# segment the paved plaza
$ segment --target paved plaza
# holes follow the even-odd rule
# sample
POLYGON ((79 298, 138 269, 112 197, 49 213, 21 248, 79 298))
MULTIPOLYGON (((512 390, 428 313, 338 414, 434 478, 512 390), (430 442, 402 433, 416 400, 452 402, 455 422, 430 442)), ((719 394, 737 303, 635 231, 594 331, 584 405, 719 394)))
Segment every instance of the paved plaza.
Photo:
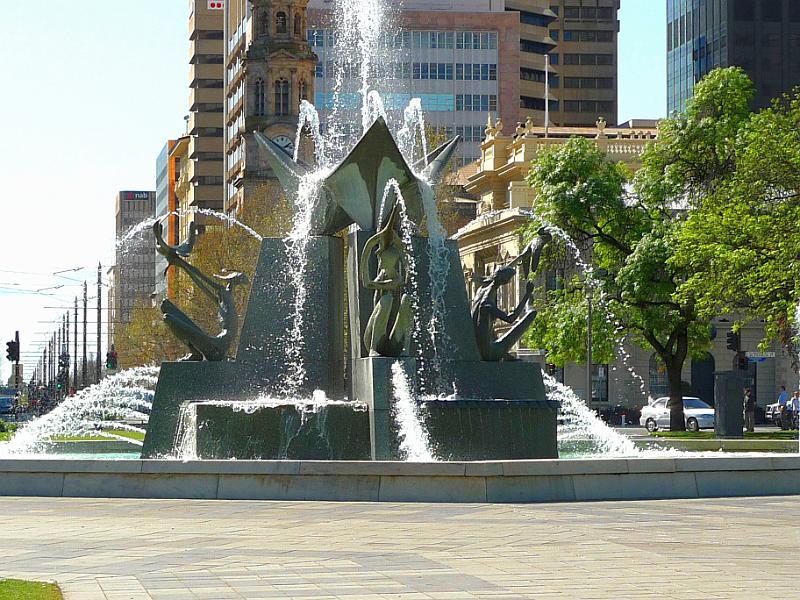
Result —
POLYGON ((68 600, 268 599, 277 598, 361 600, 366 599, 611 599, 670 598, 686 600, 798 598, 797 567, 800 554, 800 497, 525 505, 487 505, 150 500, 53 499, 49 498, 0 498, 0 576, 59 581, 68 600))

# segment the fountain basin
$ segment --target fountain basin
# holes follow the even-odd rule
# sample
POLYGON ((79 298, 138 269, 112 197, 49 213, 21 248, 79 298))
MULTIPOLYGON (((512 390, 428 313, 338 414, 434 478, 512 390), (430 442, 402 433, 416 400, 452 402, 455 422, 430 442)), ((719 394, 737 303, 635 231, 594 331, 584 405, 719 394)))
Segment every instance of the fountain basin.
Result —
POLYGON ((31 459, 0 460, 0 496, 24 496, 286 500, 507 503, 607 500, 669 499, 732 496, 800 495, 800 455, 784 456, 698 457, 583 460, 578 459, 431 463, 324 461, 245 461, 75 460, 31 459))

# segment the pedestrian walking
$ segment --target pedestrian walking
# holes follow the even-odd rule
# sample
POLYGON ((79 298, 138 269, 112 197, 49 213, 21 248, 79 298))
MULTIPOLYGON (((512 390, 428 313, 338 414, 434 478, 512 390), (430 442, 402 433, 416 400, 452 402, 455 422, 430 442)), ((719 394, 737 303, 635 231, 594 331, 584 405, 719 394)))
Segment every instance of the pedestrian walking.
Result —
POLYGON ((790 407, 788 406, 789 396, 785 386, 781 386, 781 391, 778 397, 781 430, 786 430, 790 429, 791 423, 791 417, 789 413, 790 407))
POLYGON ((744 411, 745 417, 744 422, 746 432, 754 432, 755 416, 755 399, 750 388, 746 388, 744 395, 744 411))
POLYGON ((792 397, 790 402, 789 402, 792 414, 793 426, 794 429, 800 429, 800 391, 795 391, 792 397))

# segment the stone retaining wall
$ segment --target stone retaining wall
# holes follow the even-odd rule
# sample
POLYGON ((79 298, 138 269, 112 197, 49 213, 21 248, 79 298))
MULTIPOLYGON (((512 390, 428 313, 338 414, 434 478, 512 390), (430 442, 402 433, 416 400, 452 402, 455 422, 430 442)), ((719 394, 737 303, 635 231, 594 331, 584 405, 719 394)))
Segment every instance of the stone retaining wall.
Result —
POLYGON ((731 496, 800 495, 800 455, 765 457, 738 457, 511 461, 434 463, 293 461, 141 461, 17 459, 0 461, 0 496, 20 496, 296 500, 501 503, 688 498, 731 496))

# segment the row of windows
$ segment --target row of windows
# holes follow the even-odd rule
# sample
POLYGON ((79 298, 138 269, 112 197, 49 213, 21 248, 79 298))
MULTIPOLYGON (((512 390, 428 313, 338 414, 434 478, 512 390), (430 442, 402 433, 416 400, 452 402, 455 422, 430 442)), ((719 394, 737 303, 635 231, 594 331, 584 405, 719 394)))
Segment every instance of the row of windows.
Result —
MULTIPOLYGON (((290 85, 288 80, 282 78, 274 82, 273 86, 274 108, 274 114, 280 116, 288 116, 290 113, 290 85)), ((255 83, 255 109, 254 114, 257 116, 263 116, 267 114, 267 96, 266 85, 263 79, 258 79, 255 83)), ((300 81, 300 100, 307 99, 307 85, 305 81, 300 81)))
POLYGON ((578 89, 613 89, 614 78, 596 77, 564 77, 564 88, 578 89))
MULTIPOLYGON (((525 96, 521 96, 520 101, 520 108, 532 110, 536 110, 545 111, 545 100, 542 98, 531 97, 525 96)), ((558 100, 549 100, 549 110, 553 112, 558 112, 560 104, 558 100)))
MULTIPOLYGON (((493 63, 439 63, 417 62, 398 62, 386 64, 385 72, 372 74, 376 77, 389 77, 394 79, 435 80, 497 80, 497 65, 493 63)), ((318 63, 315 70, 315 76, 321 78, 333 76, 335 67, 333 61, 328 61, 324 64, 318 63)), ((360 78, 359 64, 343 65, 342 74, 346 78, 360 78)), ((375 69, 377 71, 382 65, 377 65, 375 69)))
MULTIPOLYGON (((760 10, 760 20, 766 22, 781 22, 783 18, 782 4, 782 0, 761 0, 759 4, 760 10)), ((757 18, 756 7, 756 3, 752 0, 737 0, 734 4, 734 20, 739 21, 753 21, 757 18)), ((800 4, 794 0, 788 2, 788 14, 790 22, 800 22, 800 4)))
POLYGON ((458 94, 456 97, 456 111, 475 111, 484 112, 497 110, 497 96, 493 94, 458 94))
POLYGON ((614 36, 614 32, 609 30, 601 30, 597 31, 593 30, 565 30, 563 33, 563 40, 566 41, 593 42, 613 42, 614 36))
POLYGON ((610 7, 575 6, 564 6, 564 18, 568 19, 591 20, 610 21, 614 19, 614 10, 610 7))
POLYGON ((613 54, 592 54, 588 53, 584 54, 568 53, 564 53, 564 65, 613 65, 614 61, 614 57, 613 54))
MULTIPOLYGON (((543 27, 548 26, 553 20, 553 18, 548 16, 520 10, 520 23, 543 27)), ((506 8, 507 12, 514 9, 506 8)))
MULTIPOLYGON (((520 70, 520 77, 522 80, 531 81, 542 83, 546 83, 545 73, 544 71, 522 67, 520 70)), ((551 88, 558 88, 560 83, 560 79, 558 75, 551 73, 547 82, 551 88)))
MULTIPOLYGON (((498 38, 496 32, 479 32, 469 31, 465 32, 441 31, 406 31, 395 35, 387 34, 379 41, 379 47, 397 49, 405 48, 428 49, 463 49, 484 50, 497 48, 498 38)), ((334 47, 337 43, 336 33, 323 29, 312 29, 307 32, 309 44, 313 47, 334 47)))
POLYGON ((564 100, 564 112, 579 112, 596 114, 607 113, 612 113, 614 110, 614 103, 611 101, 599 101, 583 100, 579 101, 569 100, 564 100))
POLYGON ((482 126, 456 126, 456 134, 462 137, 465 142, 481 142, 485 136, 484 127, 482 126))

